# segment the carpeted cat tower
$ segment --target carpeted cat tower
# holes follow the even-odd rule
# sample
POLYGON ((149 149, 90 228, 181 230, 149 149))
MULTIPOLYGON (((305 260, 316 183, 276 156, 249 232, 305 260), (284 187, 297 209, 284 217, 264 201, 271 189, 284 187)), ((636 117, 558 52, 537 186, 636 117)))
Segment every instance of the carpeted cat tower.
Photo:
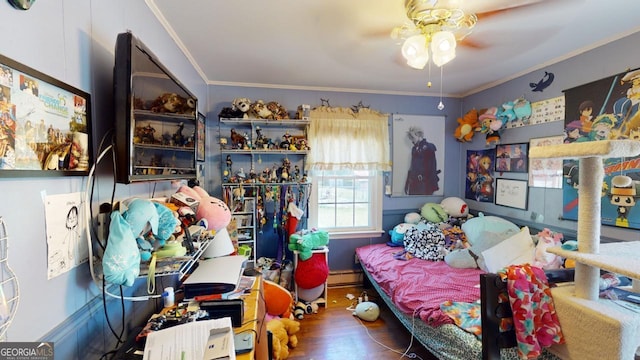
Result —
POLYGON ((631 157, 640 155, 640 141, 628 140, 608 140, 537 147, 530 148, 529 159, 544 158, 579 159, 579 179, 578 198, 579 202, 577 231, 578 251, 564 250, 558 247, 548 249, 547 251, 576 261, 575 278, 573 285, 560 286, 552 289, 552 295, 566 344, 553 346, 550 350, 563 359, 610 359, 633 360, 635 352, 640 344, 640 314, 623 308, 609 300, 599 299, 599 288, 600 268, 632 278, 635 291, 640 290, 640 241, 600 244, 601 204, 601 194, 604 177, 603 159, 631 157))

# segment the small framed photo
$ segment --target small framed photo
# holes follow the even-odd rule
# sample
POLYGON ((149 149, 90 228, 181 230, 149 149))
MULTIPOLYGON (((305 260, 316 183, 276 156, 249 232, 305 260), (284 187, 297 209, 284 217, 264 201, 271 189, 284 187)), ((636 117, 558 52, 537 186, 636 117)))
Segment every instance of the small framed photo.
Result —
POLYGON ((514 180, 512 179, 496 178, 496 187, 495 204, 524 210, 527 210, 528 200, 528 180, 514 180))
POLYGON ((516 144, 501 144, 496 146, 496 152, 495 171, 500 172, 528 173, 528 143, 518 143, 516 144))
POLYGON ((198 112, 197 124, 196 139, 196 161, 205 161, 206 139, 206 117, 202 113, 198 112))

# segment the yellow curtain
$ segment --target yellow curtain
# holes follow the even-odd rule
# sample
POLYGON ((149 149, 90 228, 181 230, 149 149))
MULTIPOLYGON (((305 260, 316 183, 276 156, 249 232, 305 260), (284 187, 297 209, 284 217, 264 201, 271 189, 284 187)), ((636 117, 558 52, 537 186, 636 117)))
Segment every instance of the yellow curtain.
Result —
POLYGON ((310 122, 308 136, 311 149, 307 158, 306 166, 308 170, 336 170, 345 169, 391 171, 391 166, 388 121, 388 114, 383 114, 367 108, 362 108, 355 112, 351 108, 319 107, 310 111, 310 122))

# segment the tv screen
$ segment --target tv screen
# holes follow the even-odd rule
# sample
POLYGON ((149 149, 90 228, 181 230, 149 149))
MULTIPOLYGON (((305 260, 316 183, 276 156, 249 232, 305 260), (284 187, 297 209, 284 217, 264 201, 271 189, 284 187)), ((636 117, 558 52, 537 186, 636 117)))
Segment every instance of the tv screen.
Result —
POLYGON ((197 99, 158 59, 142 42, 131 33, 118 34, 115 51, 114 86, 116 177, 117 182, 126 184, 134 182, 179 179, 192 179, 196 177, 195 138, 197 115, 197 99))

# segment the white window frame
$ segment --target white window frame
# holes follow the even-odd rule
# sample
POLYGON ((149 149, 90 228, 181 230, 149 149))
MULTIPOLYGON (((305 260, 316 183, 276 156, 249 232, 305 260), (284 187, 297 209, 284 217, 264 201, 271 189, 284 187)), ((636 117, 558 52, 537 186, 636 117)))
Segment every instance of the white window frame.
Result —
MULTIPOLYGON (((321 229, 329 232, 331 239, 345 239, 375 237, 380 236, 383 232, 382 228, 383 188, 383 182, 384 174, 379 171, 369 170, 373 174, 369 177, 370 181, 370 188, 369 201, 372 225, 368 227, 350 227, 321 229)), ((309 228, 318 228, 318 194, 319 186, 312 186, 309 202, 309 228)), ((312 183, 317 184, 318 182, 314 180, 323 176, 317 171, 311 178, 312 183)))

